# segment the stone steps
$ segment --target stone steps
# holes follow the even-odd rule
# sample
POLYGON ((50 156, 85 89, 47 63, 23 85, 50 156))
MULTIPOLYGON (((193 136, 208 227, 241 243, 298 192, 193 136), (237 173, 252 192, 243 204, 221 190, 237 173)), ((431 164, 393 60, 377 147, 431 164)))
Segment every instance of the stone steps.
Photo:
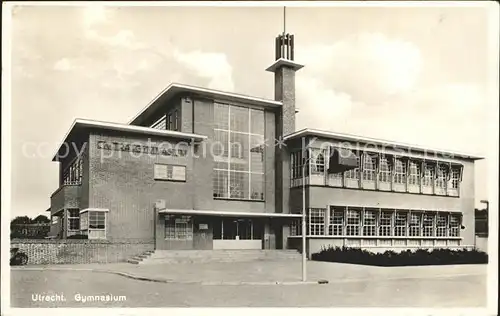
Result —
POLYGON ((129 263, 138 264, 173 264, 221 262, 238 262, 261 261, 292 261, 301 260, 301 254, 295 250, 158 250, 150 254, 136 256, 128 260, 129 263))

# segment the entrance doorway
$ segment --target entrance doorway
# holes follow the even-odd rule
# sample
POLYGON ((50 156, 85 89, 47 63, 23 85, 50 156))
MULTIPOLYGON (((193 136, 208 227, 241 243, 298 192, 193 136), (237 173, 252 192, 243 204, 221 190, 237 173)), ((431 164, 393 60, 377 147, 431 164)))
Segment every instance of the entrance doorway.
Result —
POLYGON ((214 249, 262 249, 262 242, 264 227, 264 222, 258 219, 223 217, 214 219, 214 230, 213 241, 214 249))

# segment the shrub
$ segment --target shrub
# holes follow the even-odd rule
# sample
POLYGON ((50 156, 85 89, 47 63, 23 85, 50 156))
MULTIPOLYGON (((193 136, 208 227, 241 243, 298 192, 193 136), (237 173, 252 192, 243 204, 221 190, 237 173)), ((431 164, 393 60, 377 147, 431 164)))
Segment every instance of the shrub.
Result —
POLYGON ((480 251, 476 249, 472 250, 463 249, 455 250, 438 248, 431 251, 427 249, 417 249, 416 251, 404 250, 399 253, 389 250, 382 253, 375 253, 358 248, 340 247, 330 247, 322 247, 320 252, 312 254, 312 260, 330 262, 349 263, 362 264, 380 266, 397 266, 420 265, 439 265, 462 264, 483 264, 488 262, 488 257, 487 253, 480 251))
POLYGON ((77 235, 72 235, 67 237, 67 239, 88 239, 88 236, 83 234, 75 234, 77 235))

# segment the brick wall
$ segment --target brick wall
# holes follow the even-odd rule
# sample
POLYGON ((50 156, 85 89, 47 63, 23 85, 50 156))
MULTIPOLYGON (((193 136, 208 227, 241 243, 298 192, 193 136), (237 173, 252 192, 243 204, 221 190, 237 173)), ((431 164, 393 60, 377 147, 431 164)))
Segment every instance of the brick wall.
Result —
POLYGON ((51 264, 73 264, 96 263, 109 263, 122 262, 129 258, 149 250, 153 250, 154 246, 152 242, 146 243, 139 241, 128 240, 128 241, 110 243, 105 241, 83 240, 11 240, 11 247, 16 247, 28 255, 28 265, 51 264))

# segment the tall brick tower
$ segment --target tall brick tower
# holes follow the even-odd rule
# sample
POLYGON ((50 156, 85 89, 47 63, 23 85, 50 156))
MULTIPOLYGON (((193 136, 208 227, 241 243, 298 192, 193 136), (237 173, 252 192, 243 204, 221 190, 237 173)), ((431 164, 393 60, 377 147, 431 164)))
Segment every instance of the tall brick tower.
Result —
MULTIPOLYGON (((295 115, 296 111, 295 102, 295 72, 304 66, 294 62, 294 36, 284 32, 275 38, 275 62, 266 70, 274 73, 275 79, 275 100, 283 102, 282 108, 276 112, 276 132, 275 161, 275 211, 278 213, 290 213, 290 154, 286 147, 281 145, 282 138, 291 133, 295 132, 295 115)), ((287 228, 280 229, 277 224, 276 239, 276 244, 277 248, 286 248, 286 243, 289 232, 287 228)))
POLYGON ((286 34, 284 33, 276 37, 275 41, 276 47, 275 62, 268 68, 266 70, 275 73, 275 100, 283 102, 283 106, 278 117, 277 123, 278 127, 277 134, 277 138, 294 132, 295 130, 295 115, 296 111, 295 106, 295 72, 304 67, 304 66, 294 62, 294 35, 286 34))

